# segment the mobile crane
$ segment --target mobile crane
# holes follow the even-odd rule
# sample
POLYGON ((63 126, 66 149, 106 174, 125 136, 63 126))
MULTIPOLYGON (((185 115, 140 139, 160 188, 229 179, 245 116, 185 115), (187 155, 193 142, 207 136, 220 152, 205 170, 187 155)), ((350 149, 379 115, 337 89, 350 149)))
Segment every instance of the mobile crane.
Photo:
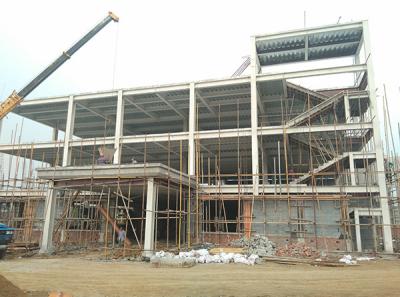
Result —
POLYGON ((1 103, 0 108, 0 120, 2 119, 18 105, 23 101, 25 97, 29 94, 37 87, 48 77, 70 58, 77 51, 93 37, 109 23, 112 21, 117 22, 120 20, 113 12, 109 12, 107 17, 105 18, 71 47, 71 48, 64 52, 51 64, 46 68, 30 82, 21 90, 17 92, 14 90, 11 94, 5 101, 1 103))

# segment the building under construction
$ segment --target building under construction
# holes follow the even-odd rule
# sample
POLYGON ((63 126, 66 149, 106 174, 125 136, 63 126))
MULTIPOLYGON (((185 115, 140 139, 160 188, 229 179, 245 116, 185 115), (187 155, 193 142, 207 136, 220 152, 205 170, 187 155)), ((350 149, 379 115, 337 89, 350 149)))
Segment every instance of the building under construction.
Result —
MULTIPOLYGON (((231 78, 107 91, 37 99, 23 102, 13 111, 19 115, 53 128, 53 139, 47 142, 21 143, 16 129, 9 144, 0 145, 0 150, 9 165, 4 167, 0 201, 0 221, 17 228, 16 243, 29 246, 38 245, 44 253, 69 246, 97 247, 149 253, 159 249, 183 249, 199 243, 211 242, 223 245, 243 236, 264 235, 279 245, 298 241, 323 251, 355 251, 392 252, 400 249, 397 162, 393 149, 384 149, 377 109, 377 98, 367 21, 362 21, 251 37, 251 55, 231 78), (116 234, 121 228, 127 231, 127 239, 123 247, 116 245, 116 234)), ((390 123, 385 112, 386 138, 392 138, 390 123)))

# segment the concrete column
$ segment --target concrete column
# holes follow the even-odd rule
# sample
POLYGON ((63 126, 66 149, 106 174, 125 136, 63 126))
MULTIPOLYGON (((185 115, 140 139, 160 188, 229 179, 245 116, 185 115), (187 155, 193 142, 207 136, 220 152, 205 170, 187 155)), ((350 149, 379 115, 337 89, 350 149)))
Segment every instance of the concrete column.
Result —
POLYGON ((350 173, 351 185, 354 186, 356 185, 355 168, 354 163, 354 157, 352 152, 350 153, 349 154, 349 161, 350 173))
POLYGON ((367 58, 368 86, 370 101, 370 105, 373 127, 373 135, 375 147, 377 168, 377 176, 380 194, 380 202, 382 214, 384 243, 385 251, 391 253, 393 252, 393 248, 391 227, 390 212, 388 202, 388 195, 386 186, 384 161, 382 141, 380 133, 379 115, 377 107, 376 96, 376 88, 374 78, 374 73, 372 61, 370 38, 369 32, 368 21, 363 21, 363 38, 365 54, 367 58))
POLYGON ((74 130, 74 123, 75 119, 76 105, 74 102, 74 98, 75 97, 71 96, 69 97, 68 106, 67 118, 66 127, 64 141, 63 158, 62 162, 62 166, 69 166, 71 163, 71 149, 69 148, 69 144, 72 139, 74 130))
POLYGON ((121 138, 123 135, 123 130, 124 112, 124 108, 123 91, 119 89, 118 94, 117 104, 116 119, 115 136, 114 147, 115 151, 113 160, 113 164, 120 164, 121 162, 121 138))
POLYGON ((48 253, 52 252, 53 248, 53 243, 52 243, 54 223, 55 219, 56 205, 56 192, 54 189, 54 181, 49 181, 45 204, 45 217, 43 231, 41 244, 40 253, 48 253))
POLYGON ((349 98, 347 94, 345 95, 344 96, 344 100, 345 116, 345 122, 348 123, 350 122, 350 116, 351 118, 350 109, 349 98))
POLYGON ((195 145, 194 136, 196 120, 196 115, 195 108, 196 104, 195 85, 194 83, 190 83, 190 88, 189 109, 189 126, 188 155, 188 173, 191 177, 195 175, 195 145))
POLYGON ((155 214, 156 208, 155 210, 156 200, 156 190, 157 188, 152 177, 147 182, 147 187, 146 210, 145 232, 144 245, 144 256, 150 256, 153 254, 154 248, 155 222, 155 214))
POLYGON ((358 252, 362 252, 362 247, 361 236, 360 225, 359 214, 358 210, 354 210, 355 227, 356 237, 357 250, 358 252))
POLYGON ((259 192, 259 159, 258 138, 257 134, 258 126, 258 113, 257 98, 258 94, 257 89, 257 82, 256 80, 258 72, 259 74, 258 59, 256 49, 255 37, 251 37, 251 53, 250 58, 251 80, 251 133, 252 155, 252 163, 253 185, 253 194, 258 196, 259 192))
POLYGON ((52 141, 57 141, 58 139, 58 124, 54 129, 53 127, 52 136, 52 141))

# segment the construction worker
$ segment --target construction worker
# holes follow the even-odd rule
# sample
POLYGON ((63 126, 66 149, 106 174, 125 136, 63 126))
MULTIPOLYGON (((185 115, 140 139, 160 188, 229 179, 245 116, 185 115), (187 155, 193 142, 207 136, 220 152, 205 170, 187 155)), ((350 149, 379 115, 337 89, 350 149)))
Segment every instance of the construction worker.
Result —
POLYGON ((117 237, 118 242, 118 246, 123 246, 124 242, 126 238, 126 233, 124 229, 122 228, 120 228, 118 232, 118 239, 117 237))

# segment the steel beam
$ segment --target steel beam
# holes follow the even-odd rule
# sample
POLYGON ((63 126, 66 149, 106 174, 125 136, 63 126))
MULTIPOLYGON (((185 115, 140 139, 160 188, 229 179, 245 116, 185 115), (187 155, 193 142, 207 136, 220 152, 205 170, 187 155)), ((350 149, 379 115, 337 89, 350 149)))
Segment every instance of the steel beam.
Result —
POLYGON ((367 66, 364 64, 360 64, 358 65, 354 65, 342 66, 327 68, 314 69, 298 71, 289 72, 285 73, 265 74, 260 74, 256 77, 258 82, 288 79, 318 76, 337 74, 346 73, 351 73, 362 72, 367 70, 367 66))
POLYGON ((138 104, 133 102, 131 99, 127 98, 124 99, 124 100, 142 112, 151 118, 155 120, 159 119, 158 118, 156 115, 151 112, 147 111, 138 104))
POLYGON ((159 93, 155 93, 156 96, 160 99, 168 106, 179 115, 182 119, 186 119, 186 116, 180 111, 172 104, 166 99, 161 95, 159 93))
POLYGON ((207 99, 203 97, 203 96, 198 93, 200 92, 196 92, 196 99, 197 97, 210 112, 212 114, 216 117, 218 117, 217 113, 213 107, 211 107, 207 99))

